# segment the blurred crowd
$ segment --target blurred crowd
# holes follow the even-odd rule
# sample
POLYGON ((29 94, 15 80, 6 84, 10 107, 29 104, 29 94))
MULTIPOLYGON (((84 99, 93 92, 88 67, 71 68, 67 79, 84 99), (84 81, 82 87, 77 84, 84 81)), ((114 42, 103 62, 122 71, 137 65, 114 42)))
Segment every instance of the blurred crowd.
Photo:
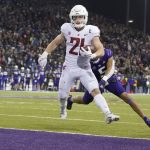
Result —
MULTIPOLYGON (((42 53, 50 41, 60 32, 60 28, 63 23, 69 21, 68 15, 72 6, 65 1, 61 0, 54 1, 54 0, 46 1, 48 0, 28 0, 24 1, 12 0, 0 0, 0 55, 0 61, 1 71, 7 71, 11 78, 13 74, 14 66, 18 66, 19 71, 23 66, 25 69, 30 69, 32 75, 38 68, 39 70, 38 62, 37 62, 39 54, 42 53)), ((112 49, 115 57, 116 64, 116 68, 119 73, 123 75, 121 79, 122 81, 132 79, 139 84, 145 87, 145 80, 147 88, 149 86, 150 66, 150 35, 145 35, 139 31, 118 23, 113 20, 104 17, 98 14, 93 13, 89 11, 89 19, 88 24, 96 25, 100 28, 101 32, 101 39, 105 47, 112 49)), ((55 52, 48 58, 48 63, 45 69, 47 74, 54 74, 54 72, 61 73, 61 67, 64 60, 65 44, 57 48, 55 52)), ((52 80, 54 81, 55 75, 51 75, 53 76, 52 80)))

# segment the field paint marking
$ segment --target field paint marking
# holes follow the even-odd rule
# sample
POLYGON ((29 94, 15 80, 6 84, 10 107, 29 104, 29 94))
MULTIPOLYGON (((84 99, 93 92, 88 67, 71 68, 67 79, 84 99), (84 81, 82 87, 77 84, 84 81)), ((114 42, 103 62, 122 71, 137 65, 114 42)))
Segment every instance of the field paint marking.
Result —
MULTIPOLYGON (((20 94, 21 92, 24 93, 53 93, 58 94, 58 91, 19 91, 20 94)), ((150 94, 138 93, 127 93, 130 95, 139 95, 143 96, 144 95, 148 95, 149 97, 150 94)), ((106 93, 103 94, 105 95, 112 95, 112 93, 108 92, 106 93)), ((72 92, 69 94, 74 93, 72 94, 80 93, 84 93, 82 92, 72 92)), ((8 92, 11 92, 14 93, 12 92, 16 93, 16 91, 9 90, 8 92)), ((18 92, 18 91, 17 90, 17 92, 18 92)))
MULTIPOLYGON (((0 104, 11 104, 15 105, 19 104, 17 105, 30 104, 34 104, 34 102, 18 102, 6 101, 8 102, 4 101, 1 101, 0 104)), ((39 104, 46 105, 55 105, 52 103, 41 103, 39 104)), ((150 106, 150 105, 144 104, 139 104, 142 106, 150 106)), ((113 105, 118 105, 115 103, 110 103, 113 105)), ((125 108, 121 108, 124 109, 128 109, 128 107, 123 107, 125 108)), ((148 109, 141 109, 144 110, 150 110, 148 109)), ((129 106, 129 108, 130 108, 130 107, 129 106)))
MULTIPOLYGON (((33 102, 17 102, 7 101, 4 101, 0 102, 0 104, 16 104, 14 105, 18 104, 22 105, 23 104, 36 104, 33 102)), ((40 103, 38 104, 49 105, 54 105, 51 103, 40 103)))
MULTIPOLYGON (((54 111, 58 111, 59 110, 54 108, 50 109, 52 108, 47 108, 35 107, 29 108, 19 107, 19 109, 24 109, 24 110, 28 109, 33 110, 43 110, 50 111, 50 110, 54 111)), ((87 113, 100 114, 104 114, 100 111, 101 112, 95 111, 89 111, 85 110, 81 111, 71 110, 71 112, 80 113, 87 113)), ((117 113, 116 111, 116 114, 120 115, 130 115, 128 113, 117 113)), ((132 114, 131 112, 130 116, 137 116, 137 114, 133 112, 132 114)), ((0 106, 0 108, 6 108, 9 106, 0 106)), ((141 109, 144 110, 148 111, 150 109, 141 109)), ((50 105, 52 105, 51 103, 50 105)))
MULTIPOLYGON (((52 96, 46 97, 48 96, 44 97, 46 96, 41 97, 39 96, 3 96, 5 97, 1 96, 0 95, 0 99, 1 97, 4 98, 9 98, 7 97, 12 98, 32 98, 36 99, 38 97, 38 100, 41 100, 41 98, 44 102, 44 100, 49 101, 58 102, 58 99, 54 96, 50 97, 52 96), (52 99, 54 100, 51 100, 52 99)), ((109 102, 111 106, 111 104, 114 105, 119 105, 117 104, 121 105, 125 105, 126 104, 123 100, 119 99, 115 101, 116 102, 109 100, 108 99, 108 104, 109 102)), ((144 106, 148 106, 146 107, 150 106, 148 102, 148 104, 139 103, 139 105, 144 106)), ((7 103, 9 104, 9 101, 5 102, 7 101, 0 101, 0 104, 7 103)), ((32 104, 32 102, 25 102, 23 103, 28 103, 32 104)), ((43 103, 41 104, 46 104, 46 105, 50 103, 43 103)), ((11 99, 10 103, 13 103, 11 99)), ((17 100, 16 104, 19 103, 17 100)))
MULTIPOLYGON (((127 104, 122 100, 117 100, 114 102, 110 101, 112 100, 107 101, 106 99, 107 102, 113 105, 119 105, 117 104, 122 105, 129 105, 127 104)), ((139 103, 139 105, 144 106, 150 106, 148 102, 148 104, 139 103)))
POLYGON ((1 127, 0 125, 0 129, 13 130, 18 131, 16 130, 21 131, 25 131, 38 132, 53 133, 65 134, 78 135, 93 136, 97 137, 101 137, 116 138, 127 139, 131 139, 131 140, 133 139, 142 140, 140 139, 145 140, 150 140, 149 138, 141 138, 127 137, 116 136, 104 135, 89 134, 84 133, 72 132, 59 132, 55 131, 41 130, 26 129, 13 128, 9 128, 1 127))
MULTIPOLYGON (((29 101, 25 102, 26 101, 22 102, 16 101, 18 102, 12 101, 0 101, 0 104, 34 104, 32 103, 36 102, 36 100, 32 100, 35 102, 27 102, 29 101)), ((109 101, 107 102, 111 105, 119 105, 117 104, 122 105, 128 105, 124 102, 119 100, 120 101, 117 101, 113 102, 109 101)), ((48 102, 46 104, 45 102, 43 103, 44 102, 40 103, 40 104, 47 105, 54 105, 52 103, 48 103, 48 102)), ((143 106, 148 106, 146 107, 150 106, 149 104, 143 104, 141 103, 138 105, 143 106)), ((50 101, 50 102, 53 101, 54 103, 58 102, 57 103, 59 102, 56 100, 46 100, 46 101, 50 101)), ((146 109, 144 110, 148 110, 150 109, 146 109)), ((44 101, 45 99, 42 100, 44 101)))
MULTIPOLYGON (((16 104, 14 105, 19 104, 26 104, 27 102, 0 102, 0 104, 16 104)), ((33 104, 33 102, 28 102, 28 105, 29 104, 33 104)))
MULTIPOLYGON (((61 120, 63 119, 55 117, 50 117, 36 116, 22 115, 16 115, 4 114, 0 114, 0 116, 16 117, 21 117, 30 118, 45 119, 61 120)), ((68 118, 64 120, 69 121, 76 121, 91 122, 97 122, 104 123, 104 121, 94 120, 79 119, 68 119, 68 118)), ((132 124, 143 125, 143 123, 137 123, 133 122, 135 123, 127 122, 119 122, 121 121, 115 123, 126 124, 132 124)))

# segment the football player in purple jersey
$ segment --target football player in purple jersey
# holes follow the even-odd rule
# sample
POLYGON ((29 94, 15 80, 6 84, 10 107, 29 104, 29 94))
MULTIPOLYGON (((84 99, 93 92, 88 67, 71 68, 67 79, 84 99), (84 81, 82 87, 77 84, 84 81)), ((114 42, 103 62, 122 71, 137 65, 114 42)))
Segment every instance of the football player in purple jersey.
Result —
POLYGON ((39 74, 39 78, 38 82, 40 87, 39 86, 40 90, 43 90, 44 86, 45 74, 44 68, 40 68, 39 74))
MULTIPOLYGON (((120 81, 119 81, 114 73, 115 71, 115 63, 113 57, 113 52, 109 49, 104 49, 105 53, 104 56, 95 60, 91 61, 91 64, 92 70, 96 77, 99 82, 99 87, 101 92, 103 93, 105 89, 111 93, 112 93, 120 98, 125 102, 130 105, 131 108, 143 119, 146 124, 150 127, 150 120, 142 111, 139 107, 133 100, 125 90, 122 85, 120 81)), ((92 102, 93 101, 93 97, 90 95, 88 91, 86 91, 83 96, 72 97, 71 94, 69 97, 67 101, 67 108, 69 111, 72 107, 73 102, 74 103, 83 104, 88 104, 92 102)))
POLYGON ((17 65, 15 65, 13 69, 12 80, 12 89, 14 90, 18 90, 19 88, 19 82, 20 76, 20 72, 17 65))
POLYGON ((0 68, 0 90, 3 90, 3 73, 1 65, 0 68))
POLYGON ((33 72, 32 83, 32 89, 33 91, 37 91, 38 90, 39 82, 38 84, 39 77, 39 73, 37 69, 33 72))
POLYGON ((25 90, 25 68, 23 67, 21 67, 20 74, 19 88, 19 90, 25 90))
POLYGON ((8 71, 7 68, 4 68, 3 75, 3 80, 4 84, 3 85, 3 89, 6 90, 7 82, 8 84, 8 77, 9 79, 8 75, 8 71))
POLYGON ((25 89, 29 91, 30 82, 31 80, 31 73, 29 68, 27 68, 25 74, 26 79, 24 80, 26 81, 25 85, 25 89))

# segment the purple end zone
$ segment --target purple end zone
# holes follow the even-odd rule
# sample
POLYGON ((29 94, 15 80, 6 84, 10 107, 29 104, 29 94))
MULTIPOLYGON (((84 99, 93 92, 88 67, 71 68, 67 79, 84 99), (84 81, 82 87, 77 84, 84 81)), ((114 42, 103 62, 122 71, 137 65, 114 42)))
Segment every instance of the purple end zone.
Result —
POLYGON ((105 137, 88 135, 72 134, 58 133, 50 132, 46 132, 38 131, 40 132, 34 131, 19 130, 7 129, 0 129, 0 150, 149 150, 150 148, 150 140, 138 139, 118 138, 105 137))

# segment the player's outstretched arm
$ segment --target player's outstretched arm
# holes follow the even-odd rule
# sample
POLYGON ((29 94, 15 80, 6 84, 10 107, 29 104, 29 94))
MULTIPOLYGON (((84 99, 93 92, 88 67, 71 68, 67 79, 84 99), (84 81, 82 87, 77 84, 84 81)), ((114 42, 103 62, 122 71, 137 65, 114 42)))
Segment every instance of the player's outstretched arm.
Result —
POLYGON ((48 54, 52 54, 50 53, 55 50, 62 42, 63 44, 64 38, 64 34, 62 33, 60 34, 50 43, 42 54, 41 56, 40 54, 38 61, 41 67, 45 67, 47 63, 47 58, 48 54))
POLYGON ((57 48, 62 42, 63 44, 64 38, 64 34, 62 33, 60 34, 49 44, 45 50, 48 54, 52 54, 50 53, 57 48))

